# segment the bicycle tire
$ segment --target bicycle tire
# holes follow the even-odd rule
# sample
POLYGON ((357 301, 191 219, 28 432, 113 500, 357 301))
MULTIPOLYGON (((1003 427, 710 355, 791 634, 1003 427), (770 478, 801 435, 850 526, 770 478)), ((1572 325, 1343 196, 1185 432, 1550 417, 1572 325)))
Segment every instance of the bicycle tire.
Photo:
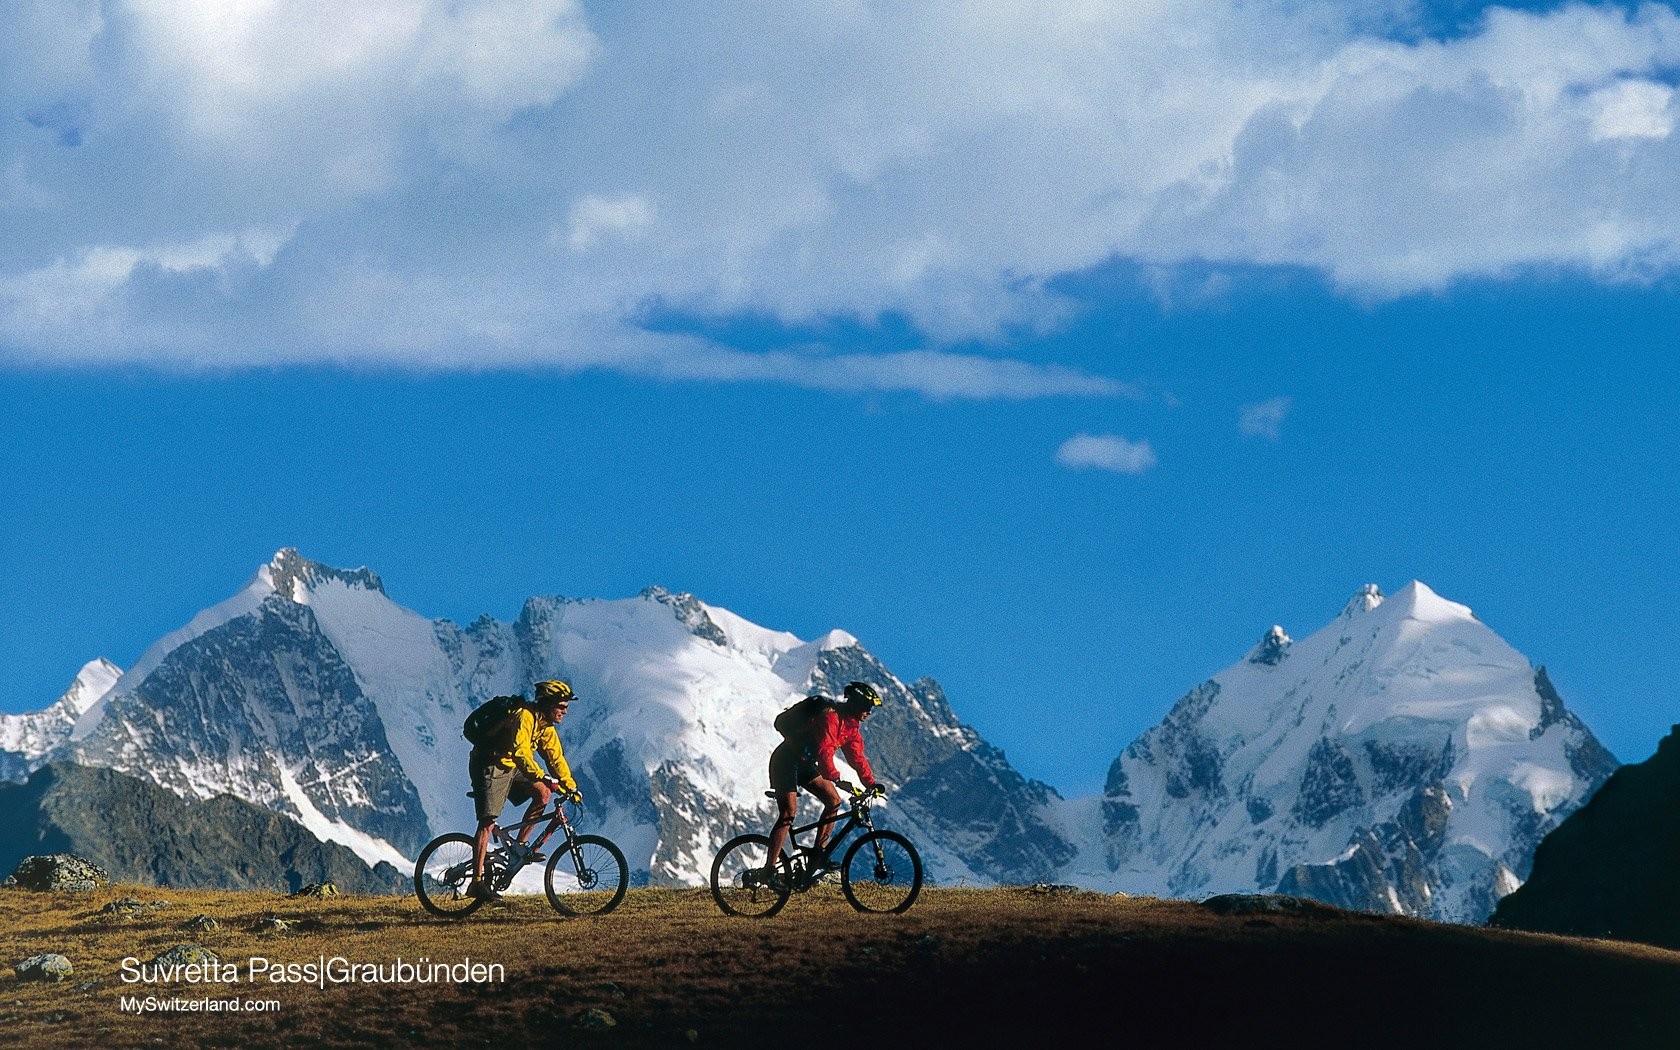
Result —
POLYGON ((755 918, 768 918, 779 912, 788 901, 791 891, 785 869, 778 886, 759 879, 753 873, 762 871, 768 856, 769 840, 766 835, 746 834, 730 840, 718 851, 711 869, 710 888, 714 900, 725 914, 755 918))
POLYGON ((846 898, 857 911, 878 914, 896 914, 904 912, 915 902, 923 882, 923 869, 919 855, 913 845, 903 836, 894 831, 872 831, 861 837, 848 849, 841 867, 841 887, 846 898))
POLYGON ((554 851, 545 869, 544 886, 549 903, 560 914, 570 916, 591 916, 608 914, 621 903, 628 889, 628 867, 622 851, 611 841, 601 836, 585 835, 575 839, 575 850, 563 843, 551 844, 554 851), (563 884, 568 879, 575 881, 578 887, 574 889, 563 884), (576 868, 577 856, 583 857, 583 870, 576 868), (557 871, 562 883, 557 886, 557 871))
POLYGON ((483 899, 465 893, 470 884, 475 839, 463 833, 450 833, 435 838, 422 849, 416 862, 414 874, 415 893, 424 909, 437 916, 448 918, 463 918, 475 911, 484 903, 483 899))

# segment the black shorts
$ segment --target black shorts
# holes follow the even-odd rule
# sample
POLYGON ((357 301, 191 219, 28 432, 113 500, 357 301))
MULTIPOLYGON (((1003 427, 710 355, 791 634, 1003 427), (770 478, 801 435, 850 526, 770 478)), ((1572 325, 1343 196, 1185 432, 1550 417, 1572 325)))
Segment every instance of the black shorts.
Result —
POLYGON ((786 740, 773 751, 769 761, 769 777, 772 790, 780 793, 795 790, 813 780, 821 778, 821 774, 807 745, 796 741, 786 740))

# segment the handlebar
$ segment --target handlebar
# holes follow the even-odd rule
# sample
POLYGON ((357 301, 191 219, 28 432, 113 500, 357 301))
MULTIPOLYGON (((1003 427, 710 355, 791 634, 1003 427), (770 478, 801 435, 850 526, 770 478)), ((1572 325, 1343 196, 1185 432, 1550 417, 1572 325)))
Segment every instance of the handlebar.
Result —
POLYGON ((884 788, 879 785, 866 789, 861 789, 853 787, 851 793, 851 801, 854 807, 885 803, 887 796, 884 788))
POLYGON ((544 781, 554 793, 556 804, 572 803, 581 805, 582 800, 580 792, 575 788, 568 792, 561 792, 559 782, 548 776, 544 781))

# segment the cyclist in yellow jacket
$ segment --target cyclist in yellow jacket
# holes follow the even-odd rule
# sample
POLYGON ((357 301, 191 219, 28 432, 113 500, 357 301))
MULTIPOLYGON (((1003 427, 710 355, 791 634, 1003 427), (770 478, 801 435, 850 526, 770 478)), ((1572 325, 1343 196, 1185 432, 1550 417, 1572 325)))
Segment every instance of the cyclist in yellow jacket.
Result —
MULTIPOLYGON (((489 743, 474 747, 468 760, 478 822, 474 848, 474 874, 469 893, 494 900, 500 896, 482 877, 492 830, 506 802, 518 805, 530 800, 526 820, 545 810, 555 790, 581 801, 582 796, 563 753, 557 730, 575 694, 565 681, 549 680, 535 683, 533 701, 517 707, 489 743), (547 764, 548 774, 538 762, 538 756, 547 764)), ((517 839, 522 845, 538 826, 533 822, 519 829, 517 839)), ((532 854, 531 860, 547 859, 540 854, 532 854)))

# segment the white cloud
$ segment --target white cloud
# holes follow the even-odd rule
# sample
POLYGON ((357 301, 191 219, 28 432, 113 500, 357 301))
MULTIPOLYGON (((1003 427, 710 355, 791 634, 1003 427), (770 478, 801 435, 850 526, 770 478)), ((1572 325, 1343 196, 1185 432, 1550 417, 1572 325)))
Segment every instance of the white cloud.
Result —
POLYGON ((1125 4, 928 3, 675 6, 650 19, 620 5, 593 10, 569 0, 147 0, 20 0, 0 75, 1 287, 0 354, 44 360, 65 352, 128 361, 202 361, 233 345, 264 361, 373 359, 437 368, 498 361, 715 374, 982 398, 1017 390, 1125 392, 1103 377, 945 348, 1056 327, 1069 315, 1055 278, 1120 258, 1158 274, 1187 263, 1307 266, 1361 296, 1394 296, 1537 268, 1571 267, 1614 281, 1680 265, 1680 142, 1673 134, 1680 20, 1668 7, 1569 6, 1540 16, 1493 9, 1474 33, 1450 40, 1386 41, 1360 29, 1355 4, 1164 0, 1125 4), (924 355, 743 354, 641 331, 649 314, 745 315, 796 327, 901 313, 927 338, 924 355), (217 280, 168 280, 109 246, 199 245, 244 229, 296 231, 269 265, 217 267, 217 280))
POLYGON ((1591 118, 1594 139, 1641 138, 1661 139, 1670 136, 1674 127, 1673 101, 1675 90, 1667 85, 1637 80, 1623 80, 1593 93, 1589 101, 1598 108, 1591 118))
POLYGON ((100 347, 124 336, 111 325, 120 312, 119 302, 139 272, 149 271, 162 275, 218 274, 225 277, 237 268, 270 266, 292 232, 256 229, 204 236, 193 242, 144 247, 101 245, 88 248, 71 259, 58 259, 41 268, 14 276, 0 274, 0 326, 11 332, 51 334, 79 331, 95 344, 78 349, 80 356, 98 356, 100 347))
POLYGON ((654 221, 654 209, 645 197, 632 193, 609 198, 590 194, 584 196, 573 204, 570 215, 570 230, 567 239, 572 249, 585 252, 605 235, 633 234, 651 226, 654 221))
POLYGON ((1239 412, 1239 430, 1243 435, 1263 437, 1275 442, 1281 439, 1280 428, 1293 403, 1290 397, 1276 397, 1265 401, 1242 406, 1239 412))
POLYGON ((1134 442, 1118 436, 1080 434, 1063 442, 1056 454, 1056 461, 1064 466, 1075 469, 1095 469, 1130 475, 1141 474, 1157 465, 1158 460, 1155 451, 1147 441, 1134 442))

